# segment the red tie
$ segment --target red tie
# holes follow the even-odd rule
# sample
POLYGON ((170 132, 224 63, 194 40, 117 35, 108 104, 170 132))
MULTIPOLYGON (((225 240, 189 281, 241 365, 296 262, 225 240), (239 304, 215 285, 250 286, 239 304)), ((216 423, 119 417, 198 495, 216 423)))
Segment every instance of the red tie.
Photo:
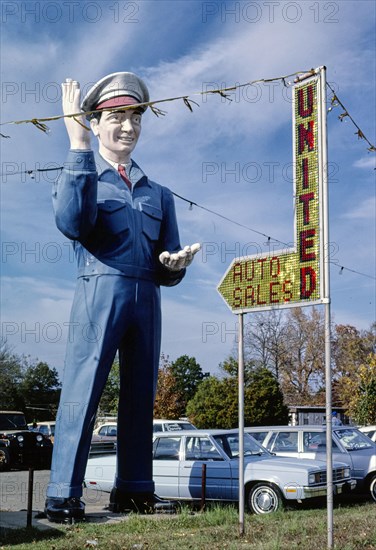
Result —
POLYGON ((124 182, 125 182, 129 190, 132 191, 132 185, 126 174, 126 173, 125 169, 123 165, 119 164, 118 166, 118 170, 119 174, 124 182))

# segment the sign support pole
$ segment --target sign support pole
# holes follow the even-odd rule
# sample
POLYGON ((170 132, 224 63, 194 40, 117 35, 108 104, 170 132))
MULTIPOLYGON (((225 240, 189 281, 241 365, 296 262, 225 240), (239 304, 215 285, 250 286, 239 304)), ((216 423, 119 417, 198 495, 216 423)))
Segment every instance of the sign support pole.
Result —
POLYGON ((238 314, 239 324, 238 353, 238 405, 239 439, 239 535, 244 536, 244 529, 245 493, 244 486, 244 346, 243 342, 244 334, 244 313, 238 314))
POLYGON ((326 454, 327 476, 327 545, 329 549, 333 548, 333 469, 332 446, 332 383, 331 360, 331 322, 330 297, 329 232, 328 184, 327 184, 328 172, 326 112, 326 67, 320 67, 320 121, 321 135, 320 160, 319 164, 321 173, 322 183, 322 236, 324 248, 323 252, 324 260, 324 275, 323 279, 324 287, 323 292, 325 300, 325 370, 326 392, 326 454))
POLYGON ((295 245, 292 249, 277 251, 262 256, 254 255, 235 258, 218 285, 218 290, 233 313, 238 314, 239 324, 238 370, 239 400, 239 523, 240 535, 244 534, 244 370, 243 317, 248 312, 325 304, 325 350, 326 424, 327 509, 327 541, 329 550, 333 548, 333 469, 332 446, 332 395, 331 340, 329 232, 327 135, 326 118, 326 67, 322 66, 301 75, 295 79, 293 110, 294 131, 293 136, 294 166, 294 202, 295 245))

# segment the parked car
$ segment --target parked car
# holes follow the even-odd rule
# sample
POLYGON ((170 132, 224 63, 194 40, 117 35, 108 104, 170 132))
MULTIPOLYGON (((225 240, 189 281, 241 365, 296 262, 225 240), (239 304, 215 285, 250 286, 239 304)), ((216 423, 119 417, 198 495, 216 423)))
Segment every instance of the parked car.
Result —
POLYGON ((92 441, 116 441, 117 435, 117 423, 108 423, 98 426, 93 432, 92 441))
MULTIPOLYGON (((249 427, 245 428, 246 432, 257 438, 268 450, 280 456, 302 458, 326 461, 326 426, 310 426, 304 425, 302 426, 249 427)), ((376 444, 364 434, 354 427, 348 426, 337 426, 332 428, 332 445, 333 459, 347 464, 351 469, 351 476, 357 480, 357 490, 364 492, 369 492, 376 502, 376 444)))
POLYGON ((30 431, 36 431, 42 434, 53 442, 54 441, 55 427, 55 421, 44 421, 36 423, 28 424, 28 427, 30 431))
MULTIPOLYGON (((171 433, 166 432, 155 434, 153 440, 153 476, 156 494, 164 498, 182 501, 200 501, 202 494, 202 465, 206 465, 206 500, 237 502, 238 498, 239 468, 239 437, 236 430, 190 430, 171 433)), ((244 438, 245 484, 246 506, 255 514, 266 514, 281 509, 286 501, 297 501, 326 495, 326 466, 322 462, 275 457, 246 433, 244 438)), ((85 486, 110 492, 115 478, 116 460, 114 454, 100 457, 89 458, 85 475, 85 486)), ((334 486, 336 494, 352 490, 356 484, 350 477, 350 469, 343 464, 334 463, 334 486)))
POLYGON ((50 468, 52 453, 52 442, 42 434, 38 432, 33 432, 29 431, 24 414, 19 411, 0 411, 0 471, 8 470, 14 468, 32 467, 37 468, 50 468))
POLYGON ((193 424, 186 420, 174 420, 158 419, 153 419, 153 433, 177 431, 182 430, 189 430, 196 429, 193 424))
MULTIPOLYGON (((153 432, 175 431, 180 430, 185 430, 196 429, 189 421, 181 420, 176 420, 154 419, 153 422, 153 432)), ((107 423, 99 426, 95 429, 93 433, 92 442, 103 441, 116 441, 117 435, 117 423, 107 423)))
POLYGON ((372 425, 368 426, 358 427, 359 431, 360 431, 369 437, 372 441, 376 442, 376 425, 372 425))

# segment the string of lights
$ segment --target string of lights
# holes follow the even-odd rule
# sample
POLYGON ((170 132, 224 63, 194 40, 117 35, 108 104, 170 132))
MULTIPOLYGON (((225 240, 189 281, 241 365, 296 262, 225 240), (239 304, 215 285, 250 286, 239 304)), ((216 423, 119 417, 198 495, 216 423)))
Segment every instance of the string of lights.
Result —
MULTIPOLYGON (((291 244, 286 243, 276 238, 261 232, 255 229, 240 223, 230 218, 203 206, 195 202, 181 196, 173 192, 173 195, 189 204, 190 210, 194 206, 204 210, 233 224, 260 235, 268 239, 268 244, 272 241, 279 243, 286 246, 291 246, 291 244)), ((330 264, 334 265, 340 269, 339 275, 344 271, 348 271, 371 279, 376 280, 376 277, 347 267, 340 264, 336 261, 329 261, 330 264)))
MULTIPOLYGON (((158 104, 176 101, 183 101, 184 105, 193 113, 192 104, 199 106, 197 102, 193 100, 190 96, 196 96, 213 95, 217 94, 231 101, 229 93, 246 86, 263 83, 278 81, 282 82, 285 87, 294 85, 294 81, 287 81, 292 77, 306 76, 314 73, 313 68, 309 71, 298 71, 287 75, 270 78, 262 78, 244 83, 212 90, 205 90, 188 94, 147 102, 114 108, 104 109, 113 111, 118 110, 122 110, 133 109, 139 107, 149 107, 156 116, 163 116, 167 113, 155 106, 158 104)), ((96 110, 68 114, 57 115, 49 117, 35 117, 23 120, 16 120, 0 123, 0 126, 9 125, 28 124, 32 124, 38 129, 46 133, 50 133, 50 129, 44 122, 55 121, 64 118, 72 118, 89 131, 90 129, 79 121, 77 117, 87 116, 97 112, 96 110)), ((11 137, 0 133, 0 137, 9 138, 11 137)))
MULTIPOLYGON (((244 83, 212 90, 204 90, 199 92, 142 103, 135 105, 112 108, 110 110, 122 110, 134 108, 137 106, 149 107, 156 116, 164 116, 168 113, 155 106, 158 104, 182 100, 184 104, 192 113, 193 111, 192 105, 200 105, 189 96, 219 95, 232 102, 229 92, 233 92, 238 89, 256 84, 280 81, 287 88, 302 79, 310 76, 315 73, 314 69, 307 71, 297 71, 288 75, 281 76, 270 78, 263 78, 250 81, 244 83), (292 81, 287 80, 292 77, 296 78, 292 81)), ((9 121, 0 123, 0 126, 9 125, 15 125, 31 123, 38 129, 49 135, 51 129, 44 123, 65 118, 72 118, 90 132, 90 128, 86 126, 77 118, 97 112, 95 109, 91 111, 47 117, 34 117, 30 119, 9 121)), ((364 139, 369 145, 368 152, 376 152, 376 148, 366 136, 337 95, 331 85, 327 82, 327 86, 333 94, 328 112, 332 111, 336 107, 340 106, 344 111, 337 117, 341 122, 347 117, 357 129, 355 133, 359 139, 364 139)), ((5 138, 11 137, 0 132, 0 137, 5 138)))
MULTIPOLYGON (((294 84, 286 80, 291 77, 296 77, 294 83, 315 73, 313 69, 309 71, 299 71, 288 75, 266 79, 264 78, 228 87, 211 90, 196 92, 190 95, 200 95, 217 94, 231 101, 228 92, 247 86, 258 83, 263 83, 277 81, 281 81, 285 87, 294 84)), ((273 241, 288 247, 291 245, 258 230, 238 222, 226 216, 199 204, 176 193, 172 193, 178 198, 188 203, 191 210, 195 206, 212 214, 222 219, 266 238, 268 246, 273 241)), ((376 148, 365 135, 338 97, 331 85, 328 82, 327 85, 333 94, 328 112, 339 106, 345 111, 338 117, 341 122, 347 117, 349 118, 357 130, 356 134, 359 139, 364 139, 369 145, 368 151, 375 152, 376 148)), ((84 113, 75 113, 68 115, 59 115, 51 117, 37 118, 1 123, 0 125, 31 123, 44 132, 49 134, 50 130, 44 122, 57 120, 68 117, 74 118, 78 124, 83 124, 76 118, 84 113)), ((163 116, 167 113, 154 106, 161 103, 182 100, 188 109, 193 112, 192 104, 198 105, 198 103, 191 99, 189 95, 173 97, 141 104, 143 106, 149 106, 153 113, 157 116, 163 116)), ((27 170, 9 173, 1 173, 0 176, 4 176, 25 174, 30 176, 33 180, 37 173, 62 170, 63 166, 50 168, 27 170)), ((337 261, 328 262, 340 268, 339 275, 345 270, 362 276, 376 280, 376 277, 366 274, 339 264, 337 261)), ((128 107, 119 107, 118 109, 134 108, 136 106, 133 105, 128 107)), ((10 137, 0 133, 0 137, 9 138, 10 137)), ((85 112, 86 115, 94 113, 95 111, 85 112)), ((88 130, 87 126, 83 126, 88 130)))
MULTIPOLYGON (((291 247, 291 243, 286 243, 272 236, 234 220, 226 216, 182 196, 174 192, 172 192, 174 196, 188 204, 191 211, 194 206, 203 210, 228 222, 266 238, 268 246, 273 241, 287 247, 291 247)), ((14 172, 6 175, 17 175, 24 174, 29 175, 33 180, 33 174, 36 173, 51 171, 62 170, 64 166, 62 166, 52 168, 28 170, 14 172)), ((336 261, 330 261, 330 263, 340 269, 339 275, 341 275, 343 271, 348 271, 361 276, 376 280, 376 277, 370 275, 347 267, 340 264, 336 261)), ((4 174, 0 174, 1 177, 4 174)))
POLYGON ((363 139, 367 142, 369 146, 368 151, 371 152, 376 152, 376 148, 365 135, 359 126, 355 121, 337 95, 331 85, 327 82, 327 86, 333 94, 331 101, 331 105, 327 111, 330 112, 336 107, 340 106, 344 111, 337 117, 341 122, 348 117, 348 118, 356 128, 358 130, 354 133, 358 136, 358 139, 363 139))

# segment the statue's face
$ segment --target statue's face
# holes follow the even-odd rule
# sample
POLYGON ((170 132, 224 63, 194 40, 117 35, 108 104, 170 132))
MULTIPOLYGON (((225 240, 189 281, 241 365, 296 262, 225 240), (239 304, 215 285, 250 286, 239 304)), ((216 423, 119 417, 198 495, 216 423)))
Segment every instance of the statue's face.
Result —
POLYGON ((130 109, 123 111, 104 111, 99 121, 95 119, 91 119, 91 126, 94 134, 98 137, 99 143, 99 151, 102 155, 116 163, 124 163, 129 162, 131 154, 136 145, 141 132, 141 115, 139 111, 130 109))

